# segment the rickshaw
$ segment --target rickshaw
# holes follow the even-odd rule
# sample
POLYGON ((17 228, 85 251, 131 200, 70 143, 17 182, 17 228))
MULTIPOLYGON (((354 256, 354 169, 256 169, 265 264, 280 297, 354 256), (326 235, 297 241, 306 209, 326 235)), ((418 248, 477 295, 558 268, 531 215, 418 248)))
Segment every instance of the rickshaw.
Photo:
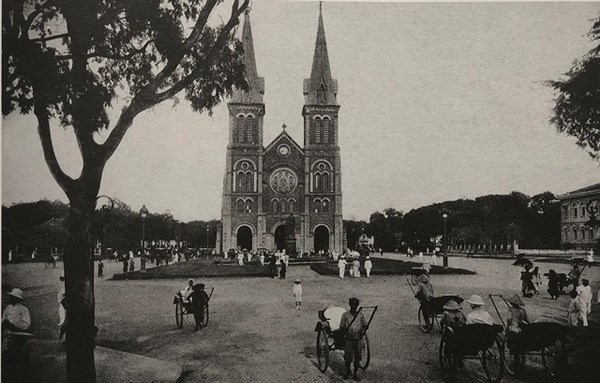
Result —
MULTIPOLYGON (((333 307, 318 311, 319 320, 316 325, 315 332, 317 332, 316 348, 317 354, 318 368, 323 374, 327 370, 329 363, 329 352, 336 350, 344 350, 346 342, 345 335, 340 328, 341 315, 347 310, 340 307, 333 307)), ((362 358, 359 365, 362 370, 366 370, 370 362, 370 348, 369 339, 365 331, 363 335, 361 353, 362 358)), ((372 320, 379 306, 361 306, 358 311, 359 313, 364 310, 372 310, 369 318, 367 327, 369 327, 372 320)), ((353 319, 349 327, 353 324, 353 319)))
MULTIPOLYGON (((443 330, 439 323, 439 319, 443 314, 443 308, 445 304, 452 300, 460 304, 464 301, 459 295, 450 294, 432 297, 429 301, 420 301, 420 305, 418 311, 418 321, 420 329, 425 333, 429 333, 436 323, 441 331, 443 330)), ((414 285, 410 280, 407 281, 414 295, 415 294, 414 285)))
MULTIPOLYGON (((188 299, 181 294, 181 292, 177 292, 172 302, 175 304, 175 316, 177 328, 183 328, 183 323, 184 315, 188 315, 193 314, 191 303, 188 299)), ((213 287, 208 295, 208 299, 204 308, 204 315, 203 320, 201 324, 203 327, 207 325, 209 321, 209 308, 208 304, 215 288, 213 287)))
POLYGON ((463 365, 464 360, 479 360, 489 382, 499 382, 502 378, 504 370, 504 352, 499 334, 503 329, 502 325, 475 323, 456 328, 447 327, 443 329, 439 349, 439 361, 443 379, 447 381, 454 378, 458 370, 459 366, 463 365))
MULTIPOLYGON (((534 323, 520 324, 521 332, 510 337, 507 336, 503 345, 505 357, 504 365, 507 372, 514 376, 520 374, 524 368, 527 355, 537 355, 541 356, 543 366, 546 372, 553 377, 560 375, 563 371, 567 364, 567 352, 565 346, 566 337, 567 339, 568 328, 557 322, 532 322, 534 323)), ((500 318, 506 331, 507 325, 502 318, 493 297, 501 298, 508 308, 509 304, 502 295, 490 295, 491 300, 497 313, 500 318)))

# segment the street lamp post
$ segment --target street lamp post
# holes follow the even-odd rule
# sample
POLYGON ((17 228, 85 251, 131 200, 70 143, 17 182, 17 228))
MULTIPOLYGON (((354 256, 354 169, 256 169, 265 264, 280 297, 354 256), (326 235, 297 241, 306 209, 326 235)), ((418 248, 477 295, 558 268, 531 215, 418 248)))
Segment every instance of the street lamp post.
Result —
POLYGON ((443 242, 444 253, 443 260, 443 266, 444 268, 448 268, 447 244, 447 220, 449 212, 449 210, 445 208, 443 208, 441 212, 442 212, 443 224, 444 225, 443 242))
POLYGON ((142 249, 144 252, 145 248, 145 220, 149 212, 147 208, 146 208, 144 204, 140 210, 140 214, 142 218, 142 249))
POLYGON ((209 248, 208 241, 209 232, 209 228, 207 226, 206 231, 206 246, 207 250, 209 248))

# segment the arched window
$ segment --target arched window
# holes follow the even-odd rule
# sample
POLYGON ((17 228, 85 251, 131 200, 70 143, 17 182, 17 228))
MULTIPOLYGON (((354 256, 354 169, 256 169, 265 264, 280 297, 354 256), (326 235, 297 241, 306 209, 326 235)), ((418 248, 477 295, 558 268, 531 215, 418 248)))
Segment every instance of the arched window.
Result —
POLYGON ((252 213, 253 205, 253 201, 251 199, 247 199, 245 203, 246 213, 252 213))
POLYGON ((246 174, 246 187, 245 191, 254 191, 254 175, 252 171, 247 171, 246 174))
POLYGON ((240 172, 237 173, 237 177, 236 182, 237 180, 236 191, 244 191, 245 183, 245 177, 244 173, 240 171, 240 172))
POLYGON ((292 199, 290 199, 289 202, 289 213, 294 213, 295 211, 295 201, 292 199))
POLYGON ((314 180, 314 188, 316 191, 320 191, 322 186, 321 185, 321 177, 320 173, 315 173, 314 180))
POLYGON ((322 191, 329 192, 330 190, 329 178, 329 174, 328 172, 324 172, 322 178, 322 191))
POLYGON ((568 229, 566 228, 564 228, 564 240, 565 242, 568 241, 568 229))
POLYGON ((246 115, 240 114, 237 117, 237 139, 239 143, 252 143, 256 141, 255 133, 256 131, 256 118, 251 114, 246 115))
POLYGON ((239 117, 238 120, 237 126, 238 134, 238 142, 243 143, 245 140, 245 120, 243 117, 239 117))
POLYGON ((314 212, 316 213, 320 213, 321 211, 321 201, 319 199, 315 199, 314 202, 314 212))
POLYGON ((244 201, 242 199, 238 199, 237 202, 237 211, 241 213, 244 212, 244 201))
POLYGON ((322 143, 328 144, 330 141, 330 119, 328 118, 324 118, 322 121, 323 126, 322 131, 323 136, 322 143))
POLYGON ((320 118, 316 118, 314 121, 315 127, 314 138, 314 142, 317 143, 321 143, 322 126, 322 121, 320 118))
POLYGON ((272 202, 272 213, 277 214, 279 213, 279 204, 277 199, 273 199, 272 202))
POLYGON ((325 213, 329 213, 329 200, 325 199, 324 199, 322 203, 322 212, 325 213))
POLYGON ((281 209, 281 213, 284 214, 285 214, 287 209, 286 202, 285 200, 281 200, 280 209, 281 209))
POLYGON ((573 228, 573 234, 574 240, 577 240, 578 238, 578 233, 577 228, 573 228))
POLYGON ((572 210, 572 212, 573 218, 577 218, 578 214, 577 206, 573 205, 572 210))

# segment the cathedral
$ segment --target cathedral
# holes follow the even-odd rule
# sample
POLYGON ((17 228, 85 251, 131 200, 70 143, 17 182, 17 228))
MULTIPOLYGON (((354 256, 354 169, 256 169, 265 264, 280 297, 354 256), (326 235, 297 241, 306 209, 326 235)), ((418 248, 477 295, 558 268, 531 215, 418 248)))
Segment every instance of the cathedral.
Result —
POLYGON ((249 12, 245 14, 242 38, 248 90, 235 89, 228 104, 229 116, 229 142, 227 150, 222 199, 222 226, 217 239, 217 251, 224 252, 234 249, 260 250, 264 249, 272 251, 286 249, 288 254, 300 254, 312 251, 331 250, 342 251, 343 235, 340 149, 338 145, 338 125, 337 80, 333 79, 330 68, 322 14, 320 9, 315 49, 310 77, 304 80, 303 89, 305 100, 302 110, 304 133, 304 140, 302 146, 287 133, 285 124, 280 134, 265 146, 263 142, 263 120, 265 113, 263 98, 265 87, 264 79, 259 77, 256 64, 249 12))

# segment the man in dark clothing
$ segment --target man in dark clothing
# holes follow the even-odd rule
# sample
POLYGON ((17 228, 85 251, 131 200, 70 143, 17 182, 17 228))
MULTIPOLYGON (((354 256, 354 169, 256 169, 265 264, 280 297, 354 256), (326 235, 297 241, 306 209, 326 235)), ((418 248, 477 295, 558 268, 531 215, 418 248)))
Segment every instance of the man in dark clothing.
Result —
POLYGON ((349 298, 350 311, 341 315, 340 328, 345 335, 346 341, 344 352, 344 358, 346 369, 344 379, 348 379, 350 377, 351 369, 351 364, 354 363, 353 378, 356 382, 361 380, 357 374, 362 356, 361 351, 363 347, 364 339, 363 341, 364 334, 368 328, 368 325, 366 320, 362 313, 358 311, 359 301, 357 298, 349 298))
POLYGON ((123 260, 123 273, 127 273, 128 272, 129 262, 126 256, 123 260))
POLYGON ((204 291, 205 285, 201 283, 192 286, 192 292, 189 296, 190 301, 192 310, 196 324, 195 331, 198 331, 200 328, 204 319, 204 311, 206 306, 207 308, 209 298, 206 292, 204 291))

